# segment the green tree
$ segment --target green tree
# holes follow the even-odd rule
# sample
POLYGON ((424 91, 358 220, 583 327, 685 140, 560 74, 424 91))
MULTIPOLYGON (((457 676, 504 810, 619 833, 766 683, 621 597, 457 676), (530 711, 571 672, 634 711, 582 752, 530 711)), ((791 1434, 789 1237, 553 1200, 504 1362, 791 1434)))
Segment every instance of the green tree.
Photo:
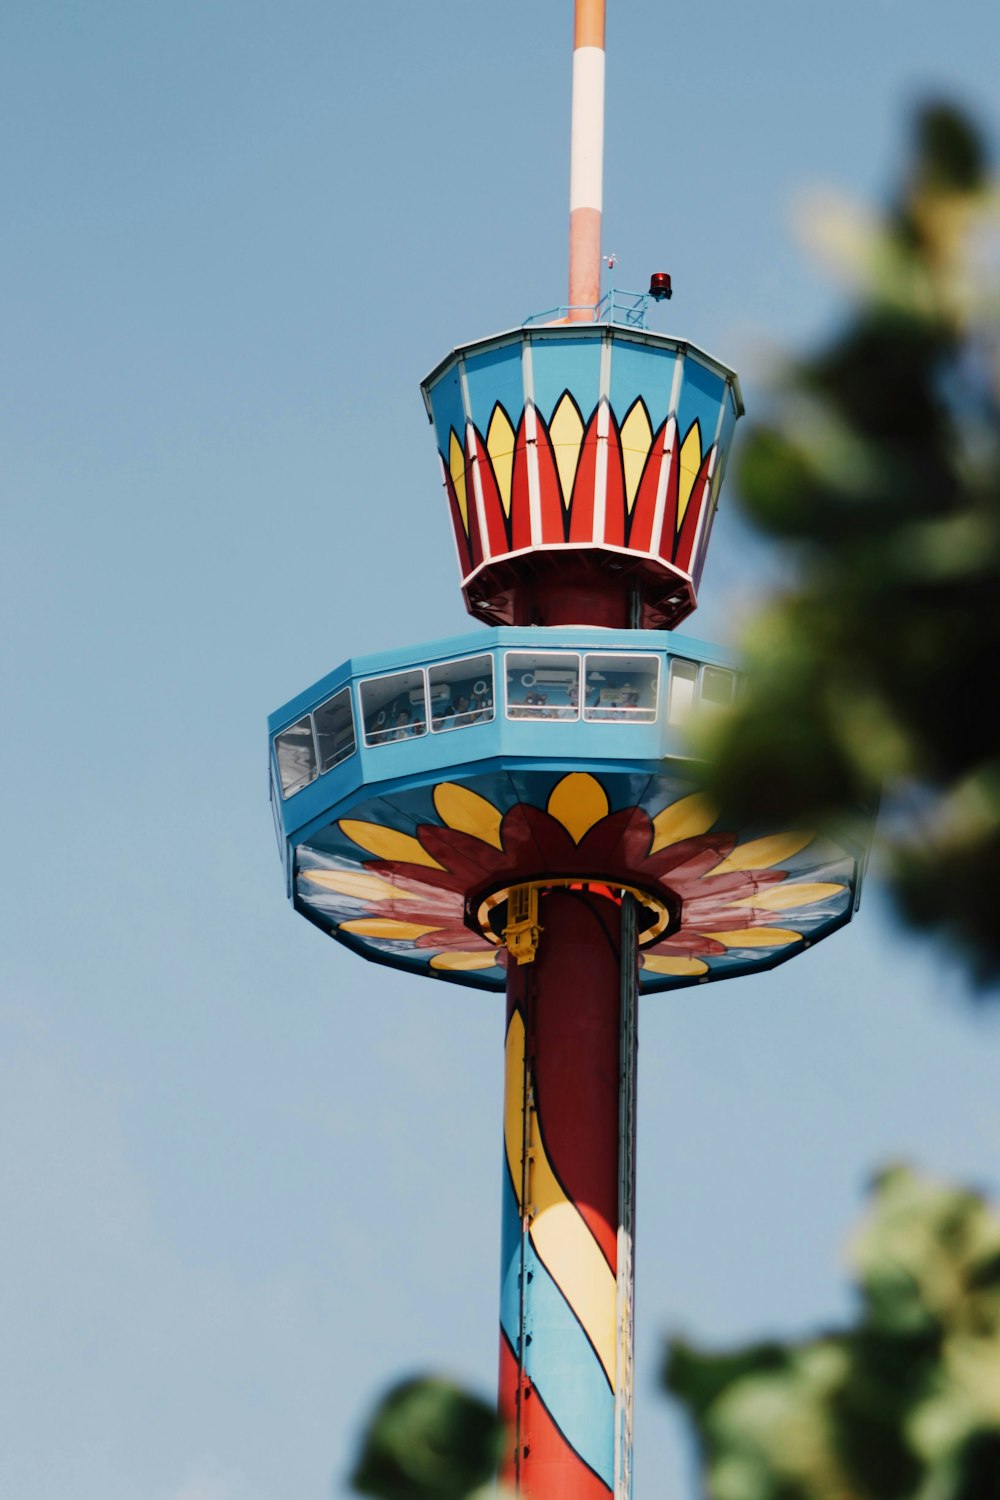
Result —
POLYGON ((670 1345, 665 1372, 666 1387, 683 1403, 696 1431, 703 1464, 704 1492, 712 1500, 996 1500, 1000 1493, 1000 1217, 976 1195, 896 1166, 874 1183, 870 1213, 850 1249, 862 1309, 854 1327, 794 1344, 766 1343, 723 1355, 702 1353, 677 1340, 670 1345))
MULTIPOLYGON (((890 882, 905 917, 951 946, 981 984, 1000 978, 1000 716, 994 706, 1000 658, 1000 290, 995 266, 1000 221, 983 145, 971 124, 950 105, 931 105, 918 114, 904 183, 879 222, 861 226, 848 218, 828 226, 828 240, 855 277, 856 301, 840 334, 813 357, 788 367, 769 417, 745 438, 736 481, 749 520, 795 560, 797 583, 758 616, 747 643, 750 694, 695 745, 709 760, 711 789, 722 807, 738 820, 865 828, 881 798, 881 852, 890 882)), ((726 1354, 707 1354, 677 1340, 669 1347, 664 1380, 695 1426, 709 1500, 1000 1500, 1000 1218, 974 1194, 894 1167, 876 1179, 869 1216, 851 1251, 862 1305, 855 1327, 796 1343, 767 1343, 726 1354)), ((440 1381, 410 1381, 390 1392, 371 1419, 354 1476, 355 1487, 382 1500, 465 1500, 492 1474, 502 1435, 492 1410, 440 1381)))
POLYGON ((355 1490, 382 1500, 464 1500, 492 1482, 500 1459, 504 1433, 494 1408, 449 1382, 435 1377, 421 1377, 403 1381, 384 1394, 368 1422, 351 1480, 355 1490))
POLYGON ((1000 884, 1000 715, 996 707, 1000 634, 1000 284, 997 274, 997 194, 987 175, 985 148, 971 124, 954 108, 938 103, 919 112, 905 181, 881 219, 866 225, 846 215, 827 224, 826 243, 855 280, 856 301, 842 330, 822 351, 787 368, 767 420, 751 428, 743 442, 736 484, 746 516, 793 561, 797 584, 763 610, 749 631, 747 699, 700 747, 713 763, 713 791, 733 815, 817 826, 842 825, 882 801, 880 844, 890 884, 907 919, 950 943, 980 984, 1000 978, 1000 926, 994 896, 1000 884))

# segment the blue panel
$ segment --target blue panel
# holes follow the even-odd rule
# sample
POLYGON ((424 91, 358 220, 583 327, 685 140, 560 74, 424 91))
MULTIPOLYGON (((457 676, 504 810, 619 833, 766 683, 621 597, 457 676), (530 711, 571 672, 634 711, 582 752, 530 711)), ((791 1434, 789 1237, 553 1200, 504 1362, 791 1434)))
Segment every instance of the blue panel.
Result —
POLYGON ((720 435, 720 446, 721 454, 724 460, 728 453, 737 419, 735 405, 730 392, 727 397, 726 406, 722 429, 720 435))
POLYGON ((501 1241, 501 1265, 500 1318, 501 1324, 515 1352, 519 1352, 520 1340, 520 1285, 522 1230, 517 1198, 511 1179, 505 1151, 503 1167, 501 1241))
POLYGON ((695 420, 700 423, 702 453, 707 452, 714 439, 719 416, 720 404, 729 397, 725 382, 722 377, 712 372, 689 356, 685 361, 679 405, 678 424, 682 440, 695 420))
POLYGON ((529 1238, 525 1254, 526 1296, 526 1332, 532 1335, 524 1356, 524 1368, 561 1432, 583 1460, 613 1489, 614 1477, 614 1395, 598 1357, 571 1308, 534 1251, 529 1238))
POLYGON ((464 447, 465 419, 457 364, 449 368, 431 392, 430 396, 439 448, 444 454, 448 455, 450 431, 453 427, 464 447))
POLYGON ((504 408, 516 433, 524 402, 522 370, 522 341, 519 337, 515 342, 466 359, 466 376, 473 419, 481 434, 485 437, 494 407, 498 403, 504 408))
POLYGON ((616 339, 613 345, 611 368, 611 406, 620 424, 640 394, 645 402, 654 433, 667 416, 669 401, 677 358, 675 351, 616 339))
POLYGON ((581 411, 584 422, 588 421, 599 400, 600 362, 603 331, 596 328, 593 337, 539 338, 532 339, 532 371, 535 403, 547 424, 564 390, 569 389, 581 411))

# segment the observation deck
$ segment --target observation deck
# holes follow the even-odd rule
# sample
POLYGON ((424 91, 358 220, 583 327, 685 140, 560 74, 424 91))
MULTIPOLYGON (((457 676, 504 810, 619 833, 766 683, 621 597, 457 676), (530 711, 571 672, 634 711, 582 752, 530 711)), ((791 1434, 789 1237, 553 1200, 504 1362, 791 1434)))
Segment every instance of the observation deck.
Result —
POLYGON ((737 659, 724 648, 657 631, 498 627, 418 647, 349 660, 269 718, 271 798, 289 893, 297 909, 325 932, 377 962, 479 988, 504 989, 507 957, 500 934, 510 879, 553 885, 601 882, 635 894, 644 915, 640 933, 640 989, 653 990, 733 976, 782 962, 850 919, 865 850, 800 833, 718 829, 684 736, 692 716, 725 712, 741 691, 737 659), (774 922, 773 912, 792 913, 792 924, 774 922))

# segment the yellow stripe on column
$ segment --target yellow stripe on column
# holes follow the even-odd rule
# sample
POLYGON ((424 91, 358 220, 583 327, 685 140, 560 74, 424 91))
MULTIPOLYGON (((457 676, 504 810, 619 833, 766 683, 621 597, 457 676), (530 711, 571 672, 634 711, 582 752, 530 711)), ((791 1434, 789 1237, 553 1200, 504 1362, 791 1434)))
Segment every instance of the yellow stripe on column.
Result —
MULTIPOLYGON (((615 1383, 616 1279, 589 1228, 558 1182, 539 1138, 531 1142, 534 1152, 529 1177, 534 1211, 528 1231, 537 1253, 580 1322, 600 1360, 612 1389, 615 1383)), ((507 1162, 516 1191, 520 1194, 523 1148, 524 1022, 519 1012, 515 1012, 507 1029, 504 1128, 507 1162)))

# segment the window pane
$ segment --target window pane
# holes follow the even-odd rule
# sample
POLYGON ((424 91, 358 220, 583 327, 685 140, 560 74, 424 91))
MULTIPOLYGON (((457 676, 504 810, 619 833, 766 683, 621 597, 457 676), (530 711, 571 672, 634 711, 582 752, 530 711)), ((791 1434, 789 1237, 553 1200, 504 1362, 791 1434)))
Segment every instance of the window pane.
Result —
POLYGON ((423 676, 419 670, 412 670, 362 683, 360 692, 366 745, 376 745, 415 737, 426 733, 426 717, 423 676))
POLYGON ((735 674, 731 671, 718 667, 704 666, 702 674, 700 701, 702 705, 714 707, 730 706, 733 702, 735 685, 735 674))
POLYGON ((280 733, 275 740, 275 748, 283 796, 287 798, 315 779, 317 774, 316 761, 310 717, 307 715, 290 728, 280 733))
POLYGON ((431 728, 436 732, 463 727, 490 720, 494 717, 493 686, 493 659, 489 655, 442 664, 431 668, 429 674, 431 713, 431 728))
POLYGON ((354 753, 356 746, 355 735, 349 688, 344 688, 313 713, 320 772, 326 772, 354 753))
POLYGON ((512 718, 575 719, 579 716, 579 657, 566 653, 509 653, 506 658, 507 715, 512 718))
POLYGON ((667 719, 672 723, 683 722, 693 706, 698 672, 698 664, 681 658, 672 658, 670 664, 667 719))
POLYGON ((606 720, 628 722, 652 722, 656 718, 658 659, 652 656, 588 655, 585 660, 584 717, 589 720, 606 720))

